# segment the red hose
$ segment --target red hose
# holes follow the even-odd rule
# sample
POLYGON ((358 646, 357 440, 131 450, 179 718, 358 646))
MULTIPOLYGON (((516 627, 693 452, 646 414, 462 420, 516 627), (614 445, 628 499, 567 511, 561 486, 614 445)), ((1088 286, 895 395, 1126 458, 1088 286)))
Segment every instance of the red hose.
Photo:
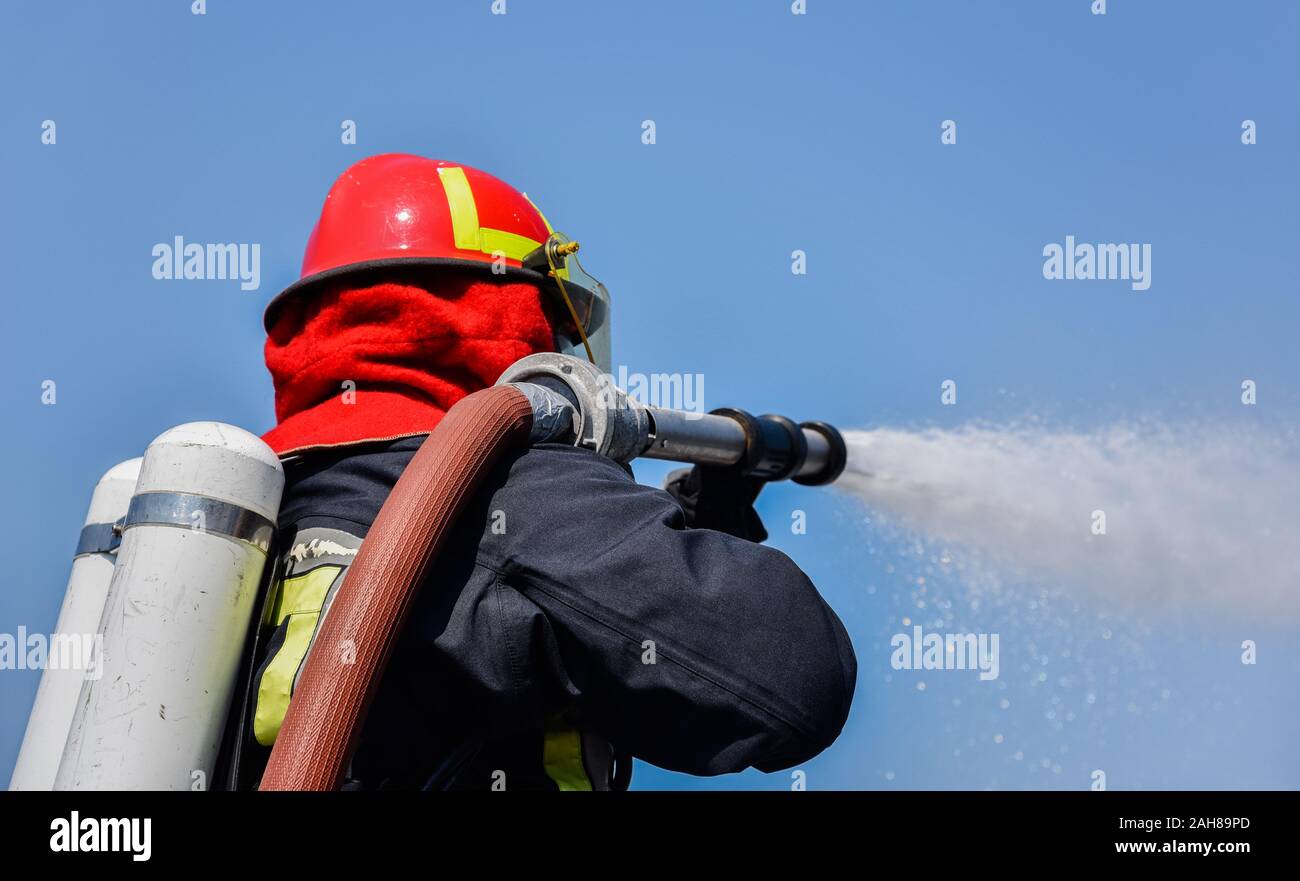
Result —
POLYGON ((411 460, 380 511, 345 578, 314 641, 260 783, 260 790, 332 790, 338 787, 388 659, 417 592, 466 503, 504 452, 527 445, 532 423, 532 409, 526 397, 511 386, 497 386, 471 394, 453 406, 411 460))

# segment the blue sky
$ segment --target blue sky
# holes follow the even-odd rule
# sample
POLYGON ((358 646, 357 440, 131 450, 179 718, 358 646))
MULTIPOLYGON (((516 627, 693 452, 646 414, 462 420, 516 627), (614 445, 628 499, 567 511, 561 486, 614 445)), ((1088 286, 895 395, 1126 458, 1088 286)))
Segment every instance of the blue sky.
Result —
MULTIPOLYGON (((5 267, 3 488, 9 586, 0 596, 0 631, 52 627, 91 485, 108 466, 134 455, 170 424, 212 418, 264 431, 274 419, 260 320, 263 303, 292 279, 328 184, 350 163, 373 152, 410 151, 482 167, 528 191, 557 226, 582 242, 585 262, 615 296, 615 362, 635 371, 701 372, 708 403, 860 426, 927 426, 1036 417, 1083 428, 1136 417, 1293 425, 1300 405, 1295 268, 1300 7, 1276 2, 1188 3, 1111 0, 1107 16, 1092 16, 1089 2, 808 2, 808 15, 791 16, 788 0, 653 3, 508 0, 506 16, 492 16, 490 0, 364 4, 210 1, 204 17, 182 2, 10 4, 0 36, 0 257, 5 267), (1064 240, 1152 243, 1152 288, 1139 294, 1123 282, 1049 283, 1041 277, 1042 247, 1064 240), (151 247, 178 234, 192 241, 262 243, 262 288, 251 293, 225 281, 153 281, 151 247), (1257 380, 1261 404, 1245 416, 1237 398, 1243 376, 1257 380), (939 406, 938 383, 958 379, 960 406, 939 406), (341 120, 357 121, 358 145, 340 144, 341 120), (790 274, 791 250, 807 251, 808 275, 790 274), (1241 120, 1257 121, 1258 144, 1241 145, 1241 120), (43 380, 58 382, 58 405, 41 406, 43 380), (958 122, 957 145, 940 144, 942 120, 958 122), (44 119, 57 122, 57 145, 40 143, 44 119), (656 121, 657 144, 641 143, 642 120, 656 121)), ((1114 788, 1296 787, 1300 629, 1292 619, 1220 623, 1181 618, 1131 624, 1127 649, 1097 642, 1085 616, 1070 629, 1045 622, 1034 636, 1048 648, 1089 645, 1104 693, 1063 732, 1027 676, 1005 675, 998 694, 952 678, 921 692, 888 672, 888 641, 906 584, 856 504, 832 492, 780 485, 761 500, 777 544, 802 564, 847 622, 862 664, 854 712, 842 740, 806 768, 810 788, 1086 788, 1091 768, 1108 767, 1114 788), (1267 665, 1224 665, 1244 630, 1274 647, 1267 665), (783 528, 793 507, 808 511, 807 536, 783 528)), ((14 759, 37 677, 12 670, 0 675, 0 769, 14 759)), ((637 786, 786 788, 785 773, 698 780, 640 766, 637 786)), ((1003 669, 1023 673, 1029 660, 1004 645, 1003 669)), ((665 470, 652 462, 637 473, 655 483, 665 470)))

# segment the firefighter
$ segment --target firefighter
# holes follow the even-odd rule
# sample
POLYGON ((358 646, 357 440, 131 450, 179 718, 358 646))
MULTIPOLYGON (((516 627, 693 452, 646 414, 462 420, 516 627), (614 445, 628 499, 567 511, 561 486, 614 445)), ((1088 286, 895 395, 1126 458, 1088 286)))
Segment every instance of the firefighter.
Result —
MULTIPOLYGON (((626 787, 632 756, 669 769, 701 775, 787 768, 817 755, 836 738, 847 716, 857 674, 854 653, 842 624, 790 558, 761 544, 766 535, 752 505, 761 483, 700 467, 675 478, 667 492, 635 483, 628 468, 582 448, 549 444, 508 457, 469 506, 420 594, 382 680, 351 763, 345 789, 605 789, 626 787)), ((263 606, 259 644, 246 703, 242 780, 253 783, 276 737, 314 635, 385 498, 423 440, 457 399, 492 384, 508 365, 541 351, 570 351, 609 369, 609 298, 526 195, 476 168, 409 155, 389 154, 362 159, 335 181, 307 246, 301 278, 269 303, 265 356, 274 384, 277 425, 263 437, 286 466, 286 486, 279 518, 280 569, 263 606)))

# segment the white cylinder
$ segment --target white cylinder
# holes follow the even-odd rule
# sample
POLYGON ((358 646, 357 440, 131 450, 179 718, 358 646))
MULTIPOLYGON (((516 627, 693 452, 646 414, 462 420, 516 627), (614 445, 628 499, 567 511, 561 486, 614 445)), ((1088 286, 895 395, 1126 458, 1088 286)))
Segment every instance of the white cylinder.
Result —
POLYGON ((50 638, 46 666, 42 674, 22 744, 9 786, 10 790, 49 791, 53 787, 82 685, 98 669, 91 667, 89 653, 97 637, 116 558, 109 550, 113 524, 125 516, 137 481, 142 460, 137 458, 118 464, 104 474, 94 488, 54 633, 50 638))
POLYGON ((102 621, 102 676, 83 685, 54 788, 61 790, 184 790, 209 788, 282 492, 284 476, 276 454, 258 438, 238 428, 212 421, 181 425, 160 435, 146 450, 124 531, 102 621))

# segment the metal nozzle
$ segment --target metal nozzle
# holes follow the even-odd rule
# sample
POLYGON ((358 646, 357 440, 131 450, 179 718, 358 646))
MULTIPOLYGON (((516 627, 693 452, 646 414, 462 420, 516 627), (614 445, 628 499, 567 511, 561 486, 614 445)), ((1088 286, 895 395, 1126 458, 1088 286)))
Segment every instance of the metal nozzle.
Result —
POLYGON ((743 474, 771 481, 790 479, 805 485, 824 485, 840 477, 847 459, 846 449, 842 436, 834 427, 822 422, 795 423, 786 417, 770 414, 756 417, 742 410, 724 409, 705 415, 658 408, 647 408, 651 424, 649 443, 640 455, 650 458, 736 468, 743 474))
POLYGON ((825 422, 796 422, 779 415, 754 416, 742 410, 724 409, 705 414, 645 406, 629 398, 610 378, 589 362, 556 353, 541 353, 519 360, 504 372, 496 384, 514 383, 534 400, 536 434, 540 426, 545 440, 571 442, 624 462, 641 457, 733 468, 743 474, 769 480, 791 479, 804 485, 822 485, 834 481, 843 471, 847 457, 845 442, 837 430, 825 422))

